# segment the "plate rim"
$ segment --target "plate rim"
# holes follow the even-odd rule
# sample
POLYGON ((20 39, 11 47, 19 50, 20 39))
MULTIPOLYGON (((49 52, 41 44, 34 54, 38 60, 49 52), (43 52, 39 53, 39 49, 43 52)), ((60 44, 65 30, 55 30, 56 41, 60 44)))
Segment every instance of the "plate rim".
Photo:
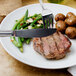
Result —
MULTIPOLYGON (((8 50, 4 45, 2 41, 2 38, 0 38, 0 40, 1 44, 7 53, 14 58, 19 61, 30 66, 37 67, 35 68, 48 69, 61 69, 71 67, 76 65, 76 63, 69 65, 69 63, 67 67, 66 65, 63 67, 58 67, 54 68, 56 67, 52 68, 47 68, 42 66, 42 68, 40 65, 40 67, 33 64, 27 63, 29 62, 23 61, 22 57, 21 59, 18 59, 20 58, 14 55, 10 52, 8 50)), ((24 6, 21 7, 16 9, 8 14, 3 20, 3 22, 2 20, 0 27, 1 25, 0 29, 1 28, 4 21, 5 21, 6 17, 13 13, 15 12, 13 11, 19 10, 25 7, 27 8, 28 6, 37 5, 38 4, 39 6, 39 3, 35 4, 32 4, 24 6)), ((51 4, 56 5, 63 6, 74 9, 76 10, 76 9, 65 5, 58 4, 48 3, 43 3, 46 4, 51 4)))

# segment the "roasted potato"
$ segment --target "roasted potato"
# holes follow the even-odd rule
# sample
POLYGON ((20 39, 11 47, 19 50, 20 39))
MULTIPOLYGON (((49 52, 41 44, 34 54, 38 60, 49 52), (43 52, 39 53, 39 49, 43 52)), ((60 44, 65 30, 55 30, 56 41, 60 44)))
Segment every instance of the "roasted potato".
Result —
POLYGON ((65 23, 70 26, 75 25, 76 23, 76 17, 74 16, 72 17, 70 17, 65 19, 65 23))
POLYGON ((56 25, 55 25, 58 31, 62 32, 63 33, 65 31, 66 27, 65 21, 59 20, 61 21, 57 21, 56 25))
POLYGON ((67 27, 66 31, 65 29, 65 33, 69 38, 73 38, 72 39, 76 37, 76 28, 74 27, 67 27))
POLYGON ((68 12, 66 16, 66 18, 72 17, 76 15, 75 14, 71 12, 68 12))
POLYGON ((58 13, 55 17, 56 22, 57 21, 61 20, 65 20, 65 15, 61 14, 63 13, 58 13))

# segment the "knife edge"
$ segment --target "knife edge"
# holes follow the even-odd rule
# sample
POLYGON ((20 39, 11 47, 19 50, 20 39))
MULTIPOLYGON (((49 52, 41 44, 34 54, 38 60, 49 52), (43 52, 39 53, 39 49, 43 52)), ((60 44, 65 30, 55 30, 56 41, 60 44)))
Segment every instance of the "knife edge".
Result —
POLYGON ((58 30, 54 28, 50 28, 46 29, 41 28, 39 29, 31 29, 21 30, 17 30, 13 31, 13 36, 19 37, 30 38, 39 37, 43 37, 48 36, 56 32, 58 30))

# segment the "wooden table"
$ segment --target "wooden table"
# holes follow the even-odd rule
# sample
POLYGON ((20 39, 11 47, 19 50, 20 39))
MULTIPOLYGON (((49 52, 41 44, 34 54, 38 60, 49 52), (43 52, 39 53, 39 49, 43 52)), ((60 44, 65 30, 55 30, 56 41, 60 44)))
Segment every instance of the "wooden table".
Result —
MULTIPOLYGON (((67 71, 67 69, 53 70, 49 70, 41 69, 29 66, 18 61, 8 54, 4 49, 0 43, 0 76, 71 76, 67 71)), ((25 5, 36 3, 38 3, 38 0, 0 0, 0 14, 2 15, 6 15, 15 9, 25 5)), ((76 6, 76 2, 75 2, 71 0, 70 0, 71 2, 71 3, 69 2, 64 4, 66 4, 75 8, 76 6), (74 4, 71 4, 72 2, 74 4)), ((12 51, 11 49, 10 51, 12 51)))

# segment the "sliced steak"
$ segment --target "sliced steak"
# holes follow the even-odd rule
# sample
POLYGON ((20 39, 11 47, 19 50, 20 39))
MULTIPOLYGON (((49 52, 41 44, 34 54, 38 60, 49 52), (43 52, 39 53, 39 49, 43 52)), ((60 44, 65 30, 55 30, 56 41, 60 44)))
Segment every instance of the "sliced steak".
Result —
POLYGON ((44 52, 41 40, 39 39, 41 38, 34 38, 33 40, 33 44, 34 50, 41 54, 45 53, 44 52))
POLYGON ((65 48, 65 52, 66 51, 71 47, 71 43, 68 38, 59 32, 58 33, 60 38, 65 48))
POLYGON ((66 56, 66 54, 68 51, 71 45, 71 43, 68 39, 68 38, 64 36, 64 35, 59 32, 57 32, 52 35, 46 37, 38 38, 34 38, 33 40, 33 44, 34 50, 38 52, 44 56, 45 58, 50 59, 60 59, 66 56))
POLYGON ((45 37, 41 38, 41 39, 44 52, 44 56, 47 58, 52 57, 52 53, 50 57, 50 49, 47 39, 47 37, 45 37))
POLYGON ((58 56, 59 56, 58 50, 56 46, 55 42, 52 36, 47 36, 49 37, 45 37, 41 38, 43 46, 44 53, 45 57, 49 59, 56 58, 58 56), (53 47, 53 48, 52 49, 52 47, 53 47))
POLYGON ((60 54, 63 53, 64 53, 65 50, 62 42, 61 41, 60 36, 59 38, 58 32, 57 32, 53 34, 53 37, 55 41, 60 54))

